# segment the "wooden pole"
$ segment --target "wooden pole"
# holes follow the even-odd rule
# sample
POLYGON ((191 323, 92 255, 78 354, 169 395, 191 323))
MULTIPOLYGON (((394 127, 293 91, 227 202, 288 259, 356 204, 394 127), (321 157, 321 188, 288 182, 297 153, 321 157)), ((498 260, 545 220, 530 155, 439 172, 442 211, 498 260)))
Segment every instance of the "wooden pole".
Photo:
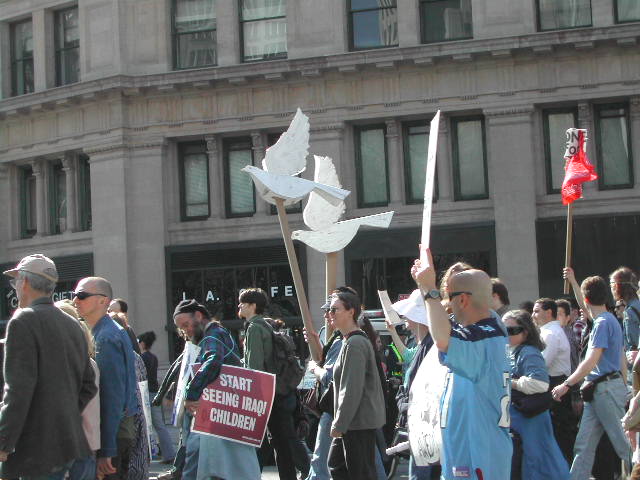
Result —
MULTIPOLYGON (((301 312, 304 327, 309 331, 315 331, 305 291, 297 258, 292 239, 283 199, 275 197, 277 212, 285 245, 287 256, 292 274, 297 297, 301 312)), ((317 362, 320 361, 321 352, 318 352, 315 344, 309 343, 310 351, 313 360, 317 362)))
MULTIPOLYGON (((326 297, 328 298, 332 291, 336 288, 337 276, 337 266, 338 252, 330 252, 325 255, 326 271, 326 297)), ((333 331, 333 328, 330 323, 331 322, 325 321, 325 338, 329 339, 333 331)))
MULTIPOLYGON (((572 217, 572 203, 569 203, 567 207, 567 215, 566 238, 565 263, 565 267, 571 267, 572 255, 572 224, 573 226, 572 217)), ((565 279, 564 284, 564 294, 567 295, 570 293, 570 284, 568 279, 565 279)))

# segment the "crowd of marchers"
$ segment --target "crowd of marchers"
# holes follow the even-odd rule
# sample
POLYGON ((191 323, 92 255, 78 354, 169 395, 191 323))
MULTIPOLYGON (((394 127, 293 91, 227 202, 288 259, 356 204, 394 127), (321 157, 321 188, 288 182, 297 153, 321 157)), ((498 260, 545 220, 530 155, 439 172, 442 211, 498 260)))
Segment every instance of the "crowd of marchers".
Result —
POLYGON ((590 275, 579 284, 571 267, 559 273, 572 287, 573 295, 534 299, 511 308, 507 284, 461 261, 438 273, 427 249, 407 272, 417 284, 413 294, 391 305, 404 322, 401 326, 386 318, 387 341, 383 341, 364 311, 357 290, 346 285, 333 291, 322 306, 324 326, 317 330, 308 324, 303 335, 307 343, 296 355, 315 379, 314 387, 285 388, 276 333, 286 335, 283 322, 269 318, 269 298, 262 289, 249 286, 238 294, 238 315, 246 325, 240 335, 223 327, 222 308, 211 310, 194 298, 176 304, 172 322, 186 343, 198 347, 193 369, 182 389, 176 389, 185 375, 182 354, 173 362, 162 382, 158 382, 158 360, 152 352, 155 332, 133 333, 126 300, 115 298, 109 280, 99 277, 84 278, 75 286, 73 300, 52 302, 59 275, 54 261, 41 254, 28 255, 6 273, 20 303, 7 326, 3 347, 3 397, 0 406, 0 478, 70 480, 118 479, 147 480, 152 459, 171 465, 161 480, 258 480, 264 466, 274 461, 281 480, 382 479, 393 477, 399 455, 408 457, 410 479, 545 480, 640 479, 637 436, 640 429, 640 358, 637 354, 640 331, 640 305, 637 274, 622 266, 605 278, 590 275), (221 436, 208 435, 192 430, 206 389, 219 378, 224 365, 275 373, 278 383, 262 444, 259 448, 221 436), (421 378, 428 375, 433 361, 447 373, 437 392, 438 427, 442 437, 438 462, 426 464, 416 445, 389 455, 386 449, 403 442, 409 408, 419 408, 421 378), (178 445, 173 442, 166 425, 167 405, 183 407, 178 445))

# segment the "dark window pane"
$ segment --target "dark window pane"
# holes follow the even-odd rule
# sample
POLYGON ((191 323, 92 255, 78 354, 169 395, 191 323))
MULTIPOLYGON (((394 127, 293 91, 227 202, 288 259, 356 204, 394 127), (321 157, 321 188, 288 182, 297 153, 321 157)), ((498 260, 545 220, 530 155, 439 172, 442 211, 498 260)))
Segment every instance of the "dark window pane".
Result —
POLYGON ((577 114, 573 111, 565 112, 546 112, 544 117, 545 119, 545 140, 547 143, 545 147, 548 165, 547 171, 550 178, 547 179, 548 193, 556 193, 560 191, 565 174, 564 167, 565 162, 564 157, 566 138, 566 130, 573 127, 577 129, 577 114))
POLYGON ((392 46, 398 45, 397 16, 397 12, 396 8, 383 8, 385 9, 357 12, 352 13, 352 22, 353 48, 358 49, 392 46))
POLYGON ((242 214, 253 213, 255 210, 255 203, 253 187, 253 183, 250 176, 246 173, 240 170, 246 166, 252 164, 252 150, 250 148, 241 150, 229 150, 228 157, 229 187, 230 193, 229 204, 230 214, 242 214))
POLYGON ((244 60, 247 61, 265 59, 272 57, 284 56, 287 51, 287 23, 286 18, 281 18, 277 19, 257 21, 243 23, 244 55, 244 60))
POLYGON ((407 200, 409 203, 418 202, 423 202, 426 172, 427 152, 429 138, 428 125, 421 125, 419 126, 410 126, 406 128, 405 149, 405 155, 408 179, 406 177, 407 191, 407 200))
POLYGON ((200 32, 176 35, 177 63, 176 68, 192 68, 210 65, 215 65, 217 61, 216 54, 216 31, 207 31, 205 32, 200 32))
POLYGON ((79 42, 78 9, 76 8, 56 12, 55 32, 56 44, 56 84, 59 86, 74 83, 79 81, 79 42))
POLYGON ((51 233, 58 234, 64 232, 66 229, 66 175, 60 164, 53 165, 51 179, 51 204, 50 208, 51 216, 51 233))
POLYGON ((598 152, 600 171, 600 186, 605 187, 612 187, 631 186, 632 182, 630 155, 629 135, 627 121, 627 113, 625 108, 610 107, 602 107, 597 110, 598 114, 598 152))
POLYGON ((81 155, 78 160, 78 181, 79 203, 80 230, 84 231, 91 230, 92 226, 91 199, 91 190, 90 167, 89 158, 85 155, 81 155))
POLYGON ((572 28, 591 26, 591 0, 538 0, 539 16, 539 24, 541 30, 550 30, 572 28))
POLYGON ((246 21, 248 20, 252 20, 286 16, 286 0, 242 0, 242 20, 246 21))
POLYGON ((616 0, 617 18, 617 22, 636 21, 640 21, 640 1, 636 0, 616 0))
POLYGON ((21 170, 20 198, 21 224, 21 238, 28 238, 34 236, 37 228, 36 219, 37 212, 36 197, 36 179, 31 168, 26 168, 21 170))
POLYGON ((421 3, 421 22, 423 41, 425 43, 459 39, 473 38, 471 0, 428 0, 421 3))
POLYGON ((11 31, 12 91, 12 95, 20 95, 34 92, 33 42, 32 27, 32 21, 28 21, 11 25, 11 31))
POLYGON ((486 168, 484 154, 484 141, 482 120, 463 120, 454 122, 455 134, 456 172, 455 170, 457 190, 457 200, 486 198, 488 194, 486 179, 486 168))
POLYGON ((359 194, 360 206, 375 205, 386 205, 388 201, 387 167, 385 129, 381 128, 368 129, 358 131, 359 175, 359 194))

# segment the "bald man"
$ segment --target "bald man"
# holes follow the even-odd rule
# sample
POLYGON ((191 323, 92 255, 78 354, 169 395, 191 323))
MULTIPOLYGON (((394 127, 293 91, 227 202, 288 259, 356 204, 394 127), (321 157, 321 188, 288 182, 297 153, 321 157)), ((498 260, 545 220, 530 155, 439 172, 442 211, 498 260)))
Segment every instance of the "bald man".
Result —
POLYGON ((105 279, 100 277, 88 277, 79 281, 74 292, 74 302, 80 314, 92 330, 96 348, 96 361, 102 374, 100 376, 101 447, 97 454, 97 477, 102 478, 126 478, 129 456, 135 440, 135 432, 134 415, 140 411, 136 394, 137 384, 136 380, 134 352, 126 332, 120 325, 106 314, 113 296, 111 284, 105 279))
POLYGON ((432 336, 439 351, 441 363, 449 368, 443 396, 440 424, 442 431, 443 450, 441 455, 442 479, 457 480, 461 478, 484 480, 510 478, 512 447, 509 431, 510 422, 509 413, 510 394, 509 383, 510 368, 507 355, 508 341, 503 330, 491 314, 492 288, 490 277, 483 271, 472 269, 453 274, 448 280, 445 290, 455 321, 453 325, 441 303, 440 290, 436 288, 436 277, 430 250, 422 253, 427 262, 416 260, 411 272, 424 296, 432 336))

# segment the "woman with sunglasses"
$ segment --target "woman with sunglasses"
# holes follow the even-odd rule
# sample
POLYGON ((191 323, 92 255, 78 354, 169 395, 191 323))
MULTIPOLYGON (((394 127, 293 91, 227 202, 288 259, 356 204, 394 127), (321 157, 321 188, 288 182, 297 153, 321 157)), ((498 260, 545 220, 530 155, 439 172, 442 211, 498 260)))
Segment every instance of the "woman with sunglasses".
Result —
POLYGON ((529 313, 521 310, 513 310, 506 313, 503 319, 509 338, 510 348, 512 403, 510 407, 511 427, 522 439, 522 463, 520 471, 512 471, 512 479, 533 480, 563 480, 569 478, 569 467, 555 439, 548 408, 537 414, 533 412, 524 413, 518 406, 518 397, 548 393, 549 377, 542 353, 544 345, 529 313))
POLYGON ((332 479, 369 480, 376 478, 375 460, 376 432, 385 422, 385 412, 384 399, 373 348, 366 334, 358 328, 357 320, 361 310, 359 298, 352 293, 340 292, 333 295, 329 312, 333 324, 344 336, 343 344, 333 370, 334 398, 334 416, 331 428, 332 443, 330 449, 328 463, 332 479))

